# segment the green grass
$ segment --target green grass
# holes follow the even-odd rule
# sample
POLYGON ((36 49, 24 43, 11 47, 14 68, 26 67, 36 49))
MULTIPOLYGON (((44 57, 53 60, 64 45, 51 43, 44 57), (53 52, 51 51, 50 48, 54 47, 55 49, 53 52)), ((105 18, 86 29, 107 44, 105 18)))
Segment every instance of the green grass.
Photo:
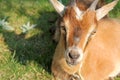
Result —
MULTIPOLYGON (((51 62, 54 51, 56 44, 54 44, 53 45, 51 36, 49 32, 49 29, 53 23, 49 23, 48 20, 51 19, 55 19, 57 15, 54 11, 48 0, 0 0, 0 19, 6 17, 7 17, 7 20, 10 24, 12 26, 15 28, 15 31, 6 31, 0 28, 0 80, 51 80, 52 78, 51 72, 50 70, 51 62), (20 27, 24 24, 28 22, 29 21, 34 24, 37 24, 37 27, 31 30, 27 33, 22 35, 20 27)), ((117 6, 110 14, 111 17, 116 17, 120 18, 120 2, 117 6)), ((68 1, 64 1, 65 4, 68 1)), ((109 1, 111 0, 107 0, 109 1)))
POLYGON ((0 18, 8 17, 7 18, 7 20, 10 24, 12 26, 15 28, 15 31, 11 32, 10 31, 0 30, 1 31, 0 34, 0 80, 51 80, 52 78, 50 71, 51 62, 53 53, 54 53, 55 44, 52 43, 52 39, 49 33, 49 28, 50 28, 52 24, 47 22, 49 18, 53 18, 56 16, 50 17, 53 15, 55 15, 54 9, 53 9, 48 1, 49 0, 0 0, 0 18), (24 24, 28 22, 29 21, 34 24, 37 24, 37 27, 25 34, 22 34, 21 31, 20 27, 24 24))

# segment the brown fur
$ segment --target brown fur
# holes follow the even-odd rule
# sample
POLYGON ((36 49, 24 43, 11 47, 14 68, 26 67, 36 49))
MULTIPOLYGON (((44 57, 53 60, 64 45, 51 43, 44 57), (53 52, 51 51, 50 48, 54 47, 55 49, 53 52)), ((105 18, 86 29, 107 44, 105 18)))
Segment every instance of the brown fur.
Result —
MULTIPOLYGON (((77 31, 77 33, 81 34, 82 35, 77 35, 79 38, 80 36, 83 42, 79 44, 78 44, 81 48, 83 44, 80 44, 85 42, 85 37, 89 29, 89 26, 92 24, 99 25, 96 27, 98 27, 97 31, 98 31, 94 37, 89 41, 88 45, 85 50, 85 55, 83 63, 82 63, 84 67, 81 68, 81 70, 79 70, 80 68, 80 64, 79 64, 75 66, 69 66, 66 62, 66 60, 64 56, 65 50, 66 49, 65 32, 61 31, 60 35, 60 39, 55 51, 54 58, 53 56, 52 68, 52 72, 56 80, 74 80, 74 73, 78 72, 79 75, 83 75, 81 76, 85 79, 83 80, 102 80, 107 79, 110 72, 114 70, 115 61, 110 60, 116 58, 116 56, 120 57, 120 55, 113 55, 113 52, 116 51, 118 51, 115 53, 120 53, 118 49, 119 49, 119 46, 117 48, 116 45, 119 45, 120 45, 120 44, 116 43, 120 40, 119 35, 120 37, 120 31, 117 30, 120 30, 120 23, 119 23, 116 21, 109 19, 102 19, 101 21, 97 22, 95 17, 95 13, 90 11, 91 12, 85 13, 87 14, 83 16, 83 21, 79 22, 76 19, 74 15, 76 14, 73 9, 72 7, 69 7, 66 12, 63 19, 65 21, 69 20, 70 24, 66 26, 69 26, 69 34, 68 43, 70 43, 69 46, 72 46, 74 43, 73 37, 76 36, 76 28, 77 29, 81 29, 77 31), (104 49, 99 46, 98 44, 103 44, 105 48, 104 49), (113 23, 116 27, 111 26, 112 25, 113 23), (113 44, 111 43, 115 41, 115 44, 113 44), (106 29, 106 26, 110 26, 111 27, 107 27, 106 29), (113 50, 111 50, 112 48, 113 46, 113 50), (106 57, 107 55, 108 57, 107 59, 106 57), (115 35, 118 34, 119 36, 115 35), (110 66, 109 68, 107 67, 110 66), (87 21, 87 25, 86 23, 87 21), (103 35, 105 36, 102 36, 103 35), (102 39, 104 40, 101 40, 102 39), (105 57, 105 60, 104 58, 105 57)), ((81 9, 83 7, 82 5, 81 9)), ((86 9, 85 6, 84 9, 86 9)))
POLYGON ((119 44, 120 37, 119 39, 120 33, 120 25, 119 21, 118 21, 111 19, 102 19, 100 22, 99 20, 97 32, 95 36, 90 40, 92 41, 89 41, 89 43, 85 51, 85 54, 84 59, 82 65, 84 67, 82 67, 80 72, 81 74, 84 78, 84 80, 102 80, 109 77, 107 76, 115 69, 115 65, 119 63, 120 63, 120 45, 119 47, 120 43, 119 44), (111 25, 115 24, 114 25, 114 26, 111 25))
MULTIPOLYGON (((99 20, 97 32, 95 36, 90 40, 85 52, 86 56, 84 58, 83 66, 80 72, 81 74, 82 72, 82 76, 85 77, 85 80, 102 80, 108 77, 103 75, 108 74, 109 74, 109 71, 112 71, 114 68, 115 63, 118 58, 119 60, 120 54, 113 54, 115 50, 118 53, 120 53, 120 46, 116 46, 120 44, 118 43, 120 39, 119 40, 120 30, 120 23, 115 20, 107 19, 102 19, 100 22, 99 20), (114 24, 114 25, 116 27, 110 26, 114 24), (93 77, 90 75, 93 75, 97 77, 93 77), (100 43, 99 45, 97 44, 100 43), (114 45, 113 43, 114 41, 114 45), (107 59, 106 57, 107 55, 107 59)), ((60 39, 60 40, 57 46, 54 57, 53 62, 53 64, 51 64, 55 67, 52 67, 52 71, 54 72, 54 75, 60 78, 62 79, 60 80, 70 80, 67 78, 70 78, 72 74, 80 70, 76 70, 79 69, 79 66, 75 66, 70 68, 67 64, 66 66, 66 62, 64 57, 65 45, 64 35, 62 33, 60 39), (68 73, 66 73, 67 71, 68 73), (67 74, 69 73, 69 75, 67 74)))
POLYGON ((78 21, 74 15, 76 15, 73 9, 73 8, 70 7, 70 9, 69 7, 65 14, 64 19, 64 21, 68 21, 71 23, 66 24, 67 29, 69 30, 68 37, 68 44, 69 42, 68 46, 73 46, 73 44, 77 43, 75 44, 79 44, 79 47, 83 48, 83 45, 85 40, 85 36, 87 35, 89 28, 89 26, 93 25, 91 24, 97 25, 97 22, 96 17, 94 12, 90 11, 86 13, 83 17, 83 20, 82 21, 78 21), (81 41, 80 39, 80 44, 75 42, 74 37, 75 37, 77 36, 73 33, 75 33, 79 35, 76 37, 80 37, 81 41), (80 30, 76 31, 76 28, 80 30))

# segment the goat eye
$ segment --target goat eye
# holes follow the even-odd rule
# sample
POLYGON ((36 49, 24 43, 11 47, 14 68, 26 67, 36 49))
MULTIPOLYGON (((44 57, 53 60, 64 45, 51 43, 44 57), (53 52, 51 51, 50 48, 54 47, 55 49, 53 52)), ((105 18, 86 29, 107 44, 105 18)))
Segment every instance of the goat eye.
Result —
POLYGON ((65 32, 66 32, 66 30, 63 20, 60 24, 61 29, 65 32))
POLYGON ((66 30, 65 26, 61 26, 61 28, 65 33, 66 31, 66 30))

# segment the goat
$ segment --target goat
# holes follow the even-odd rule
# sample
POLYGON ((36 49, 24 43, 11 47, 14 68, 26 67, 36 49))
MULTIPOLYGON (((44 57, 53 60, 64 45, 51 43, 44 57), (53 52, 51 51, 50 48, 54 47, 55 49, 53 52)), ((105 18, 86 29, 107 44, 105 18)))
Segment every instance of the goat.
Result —
MULTIPOLYGON (((97 5, 98 0, 95 0, 86 11, 81 10, 78 6, 75 0, 72 5, 66 7, 60 3, 56 0, 51 0, 51 2, 56 10, 60 15, 61 16, 64 23, 64 26, 62 26, 61 37, 60 35, 60 40, 55 51, 55 54, 53 60, 52 66, 52 70, 53 74, 59 78, 58 72, 62 70, 70 75, 75 75, 76 78, 75 72, 76 73, 80 76, 82 80, 105 80, 110 78, 108 77, 113 77, 117 75, 120 71, 120 42, 119 44, 120 36, 120 21, 116 19, 107 18, 103 18, 108 12, 112 10, 115 5, 117 4, 118 0, 116 0, 96 10, 95 6, 97 5)), ((64 78, 60 79, 63 80, 67 80, 64 78)), ((61 72, 60 75, 62 74, 61 72)), ((69 80, 71 79, 66 79, 69 80)))

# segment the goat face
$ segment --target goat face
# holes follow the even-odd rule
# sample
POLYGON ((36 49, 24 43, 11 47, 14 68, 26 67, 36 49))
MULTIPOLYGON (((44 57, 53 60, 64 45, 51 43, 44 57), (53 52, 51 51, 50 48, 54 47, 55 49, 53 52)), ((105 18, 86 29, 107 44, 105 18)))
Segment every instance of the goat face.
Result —
POLYGON ((90 31, 90 27, 91 29, 94 28, 97 24, 97 22, 95 14, 96 14, 96 13, 90 10, 87 11, 83 13, 81 18, 83 19, 78 19, 81 17, 77 16, 76 12, 73 5, 72 7, 71 7, 68 7, 63 17, 63 21, 65 25, 64 28, 64 29, 66 33, 66 49, 65 56, 68 63, 74 65, 78 63, 82 60, 83 55, 83 51, 86 45, 87 40, 87 36, 89 36, 88 32, 90 31))
POLYGON ((90 8, 89 8, 85 11, 81 11, 78 7, 76 1, 76 0, 73 1, 75 2, 72 2, 72 4, 66 7, 56 0, 50 0, 56 10, 60 15, 62 17, 62 21, 64 24, 61 29, 63 29, 65 33, 65 40, 66 44, 65 42, 66 47, 65 56, 66 60, 69 65, 73 65, 72 66, 77 64, 80 63, 84 55, 85 54, 83 54, 89 38, 94 30, 97 28, 97 22, 101 19, 106 15, 107 15, 108 12, 113 9, 113 8, 116 4, 118 0, 115 1, 109 4, 104 6, 101 8, 97 10, 95 10, 96 8, 97 2, 100 0, 96 0, 91 4, 90 8))

